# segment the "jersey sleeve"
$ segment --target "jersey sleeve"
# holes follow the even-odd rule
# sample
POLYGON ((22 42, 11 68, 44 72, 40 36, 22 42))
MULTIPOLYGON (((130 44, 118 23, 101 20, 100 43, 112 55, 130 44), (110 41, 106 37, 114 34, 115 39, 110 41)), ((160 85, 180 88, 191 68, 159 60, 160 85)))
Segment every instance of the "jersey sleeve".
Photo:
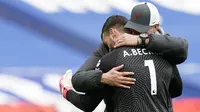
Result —
POLYGON ((188 53, 188 44, 187 40, 186 40, 182 38, 172 37, 169 35, 159 35, 153 34, 149 36, 151 41, 147 47, 147 49, 153 52, 162 53, 165 58, 169 61, 174 64, 178 64, 182 63, 187 59, 188 53))
POLYGON ((95 91, 84 94, 80 94, 72 90, 70 90, 69 92, 68 90, 67 99, 67 100, 73 104, 73 105, 82 110, 85 112, 92 112, 98 105, 102 100, 104 96, 104 92, 100 90, 99 91, 95 91))

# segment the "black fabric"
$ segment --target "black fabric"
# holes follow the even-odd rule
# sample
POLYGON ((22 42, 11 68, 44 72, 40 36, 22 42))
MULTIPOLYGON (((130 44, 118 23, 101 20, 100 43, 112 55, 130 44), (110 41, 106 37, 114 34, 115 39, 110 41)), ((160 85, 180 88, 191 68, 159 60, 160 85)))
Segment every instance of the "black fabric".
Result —
POLYGON ((99 89, 95 91, 91 91, 85 94, 79 94, 71 90, 67 94, 67 100, 80 109, 84 111, 89 112, 93 111, 103 98, 104 99, 106 106, 105 112, 114 112, 131 111, 135 111, 144 112, 148 110, 148 112, 160 112, 158 111, 167 112, 172 112, 171 97, 178 97, 182 92, 182 83, 178 71, 175 67, 175 65, 172 65, 163 59, 159 54, 153 53, 143 49, 134 47, 133 48, 129 47, 123 47, 112 51, 106 55, 102 57, 100 62, 99 69, 104 72, 108 71, 114 67, 123 64, 126 66, 120 71, 132 71, 136 74, 134 76, 137 80, 136 84, 131 87, 131 89, 125 89, 114 87, 106 86, 105 85, 103 89, 99 89), (150 95, 149 88, 150 82, 149 69, 146 67, 144 67, 144 60, 149 60, 151 57, 155 62, 156 72, 161 73, 156 75, 158 79, 158 91, 158 96, 154 98, 155 97, 150 95), (132 51, 132 55, 124 55, 124 51, 131 53, 132 51), (161 98, 159 100, 156 98, 161 98))
POLYGON ((172 98, 174 98, 181 95, 182 94, 183 86, 181 78, 178 70, 177 67, 173 67, 173 74, 174 74, 172 78, 171 77, 171 81, 169 87, 170 94, 172 98))
POLYGON ((149 44, 148 44, 146 48, 149 50, 154 51, 152 52, 162 53, 164 58, 170 62, 171 63, 176 64, 180 64, 184 62, 187 58, 188 54, 188 41, 182 38, 178 37, 171 37, 171 36, 167 34, 168 35, 163 35, 151 34, 153 35, 149 35, 150 40, 151 40, 149 44))
POLYGON ((98 105, 102 100, 105 94, 104 95, 104 90, 103 92, 100 88, 98 91, 94 91, 84 94, 79 94, 72 90, 68 91, 67 96, 67 98, 66 99, 73 104, 73 105, 82 110, 85 112, 92 112, 98 105))
POLYGON ((181 83, 182 84, 180 77, 177 79, 177 78, 179 74, 175 74, 174 71, 174 65, 170 63, 163 58, 161 54, 155 53, 150 52, 141 48, 133 47, 123 47, 112 51, 109 55, 104 56, 101 60, 100 68, 103 72, 107 72, 107 70, 114 67, 119 65, 124 64, 124 68, 120 71, 125 71, 134 72, 134 75, 132 77, 136 78, 137 81, 135 85, 131 86, 131 89, 115 88, 113 90, 113 94, 109 94, 108 99, 113 102, 112 106, 113 112, 129 112, 127 111, 134 112, 172 112, 171 95, 171 93, 178 95, 181 95, 182 91, 182 89, 177 88, 176 90, 174 89, 171 91, 169 91, 171 83, 172 81, 174 86, 179 88, 181 83), (157 94, 155 95, 151 95, 151 80, 150 76, 150 72, 149 68, 151 67, 155 68, 157 84, 156 83, 157 90, 157 94), (144 64, 145 62, 151 60, 154 65, 149 67, 144 64), (113 60, 114 57, 116 57, 116 61, 113 60), (115 65, 112 64, 115 63, 115 65), (127 52, 126 54, 124 53, 127 52))
MULTIPOLYGON (((99 60, 101 60, 99 65, 97 69, 102 70, 104 73, 109 71, 114 67, 116 67, 115 61, 116 62, 118 58, 116 58, 116 54, 119 52, 116 50, 112 51, 111 52, 113 53, 109 53, 104 56, 99 60), (111 62, 113 63, 108 63, 111 62), (108 57, 110 58, 107 58, 108 57)), ((104 101, 106 105, 106 107, 105 111, 107 112, 111 112, 115 111, 113 109, 114 105, 113 107, 113 102, 114 100, 112 96, 113 96, 114 90, 115 87, 109 86, 107 84, 103 90, 104 92, 104 101)))

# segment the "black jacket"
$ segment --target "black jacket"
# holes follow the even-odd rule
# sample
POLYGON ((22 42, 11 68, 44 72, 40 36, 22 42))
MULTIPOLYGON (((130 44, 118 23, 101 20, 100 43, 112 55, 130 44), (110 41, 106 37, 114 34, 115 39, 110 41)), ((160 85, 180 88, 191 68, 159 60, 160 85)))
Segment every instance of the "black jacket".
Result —
MULTIPOLYGON (((95 70, 96 65, 100 58, 106 54, 107 54, 109 50, 108 47, 104 44, 100 44, 99 48, 94 52, 92 56, 89 57, 86 61, 79 69, 74 75, 72 78, 72 83, 75 90, 82 92, 89 92, 103 87, 103 83, 102 85, 100 81, 103 73, 100 71, 95 70)), ((153 34, 149 36, 151 41, 148 46, 147 44, 147 49, 153 52, 155 52, 162 53, 164 57, 167 60, 171 63, 174 64, 178 64, 183 63, 186 59, 188 55, 188 43, 185 39, 181 38, 172 37, 168 35, 159 35, 153 34)), ((179 89, 180 87, 181 91, 179 92, 182 92, 182 84, 181 82, 179 89)), ((176 65, 174 69, 177 69, 176 65)))

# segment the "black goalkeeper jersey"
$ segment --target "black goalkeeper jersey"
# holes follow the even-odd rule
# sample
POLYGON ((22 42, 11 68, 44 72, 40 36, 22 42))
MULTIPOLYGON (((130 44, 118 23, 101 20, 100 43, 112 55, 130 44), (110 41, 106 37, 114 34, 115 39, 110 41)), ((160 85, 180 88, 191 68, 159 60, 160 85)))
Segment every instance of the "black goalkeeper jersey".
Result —
POLYGON ((105 96, 105 100, 112 101, 112 111, 115 112, 172 112, 172 102, 170 92, 170 88, 171 84, 178 84, 178 80, 181 82, 180 76, 174 76, 173 70, 173 66, 169 62, 162 58, 162 54, 158 54, 148 51, 144 48, 134 47, 121 47, 112 51, 108 54, 101 58, 101 59, 97 65, 97 67, 105 73, 112 69, 114 67, 124 64, 124 68, 120 71, 134 72, 134 75, 130 76, 136 78, 136 84, 132 85, 130 89, 125 89, 116 87, 112 87, 113 89, 109 91, 107 95, 105 96))

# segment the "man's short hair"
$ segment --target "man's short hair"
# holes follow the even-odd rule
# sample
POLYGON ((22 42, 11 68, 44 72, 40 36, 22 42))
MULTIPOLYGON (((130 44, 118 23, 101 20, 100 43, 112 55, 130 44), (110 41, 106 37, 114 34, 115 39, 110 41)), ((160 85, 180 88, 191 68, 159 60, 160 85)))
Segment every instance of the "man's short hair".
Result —
POLYGON ((111 27, 113 27, 117 25, 124 26, 128 21, 128 19, 126 17, 118 15, 113 15, 108 18, 107 19, 104 24, 102 28, 101 37, 103 40, 103 33, 108 31, 111 27))

